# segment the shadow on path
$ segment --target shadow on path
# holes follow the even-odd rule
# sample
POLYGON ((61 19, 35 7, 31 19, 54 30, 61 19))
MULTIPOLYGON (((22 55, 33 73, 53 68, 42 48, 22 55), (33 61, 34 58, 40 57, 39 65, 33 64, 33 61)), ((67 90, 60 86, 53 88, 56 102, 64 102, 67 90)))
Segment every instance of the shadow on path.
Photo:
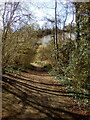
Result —
MULTIPOLYGON (((78 114, 70 110, 71 109, 75 106, 77 111, 78 109, 77 104, 73 103, 70 103, 68 97, 73 96, 71 95, 70 95, 62 89, 63 86, 59 84, 43 83, 39 81, 36 76, 36 80, 37 79, 35 82, 32 77, 32 79, 26 76, 27 77, 23 76, 21 78, 18 74, 18 76, 16 76, 13 74, 8 73, 4 75, 3 76, 3 112, 3 116, 2 120, 90 120, 90 116, 88 115, 84 115, 78 114), (69 107, 69 111, 68 109, 69 107), (6 114, 5 112, 6 110, 6 114)), ((88 97, 87 94, 86 97, 88 97)), ((43 74, 44 76, 44 73, 43 74)))

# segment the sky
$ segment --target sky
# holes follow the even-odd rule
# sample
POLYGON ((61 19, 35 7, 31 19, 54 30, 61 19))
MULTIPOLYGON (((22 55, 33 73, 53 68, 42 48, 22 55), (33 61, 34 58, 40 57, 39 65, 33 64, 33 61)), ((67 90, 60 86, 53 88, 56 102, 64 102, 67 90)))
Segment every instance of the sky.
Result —
MULTIPOLYGON (((20 1, 20 2, 40 2, 40 3, 43 3, 43 2, 53 2, 54 0, 0 0, 1 3, 3 1, 3 2, 17 2, 20 1)), ((65 1, 65 0, 57 0, 57 1, 65 1)), ((66 1, 67 1, 67 0, 66 1)))
MULTIPOLYGON (((55 19, 55 0, 34 0, 34 3, 33 1, 34 7, 33 5, 32 8, 34 12, 34 15, 38 18, 38 22, 37 22, 40 26, 41 27, 46 23, 46 19, 45 18, 55 19), (38 6, 39 7, 36 7, 34 6, 38 6), (33 9, 34 8, 36 9, 33 9)), ((59 2, 62 0, 56 0, 58 1, 57 8, 57 14, 59 14, 59 18, 58 16, 57 19, 61 19, 61 21, 62 23, 65 18, 66 13, 64 12, 66 12, 64 7, 66 6, 62 7, 64 6, 59 2)), ((68 8, 69 15, 68 13, 66 24, 72 23, 71 22, 73 18, 73 17, 72 13, 74 9, 68 8)), ((65 5, 67 3, 63 0, 63 4, 65 5)), ((75 15, 74 18, 73 23, 75 23, 75 15)), ((67 7, 71 7, 73 5, 70 5, 67 7)))
MULTIPOLYGON (((34 15, 37 17, 38 21, 37 23, 40 25, 41 28, 44 24, 45 26, 46 20, 47 22, 46 18, 49 18, 54 20, 55 18, 55 0, 33 0, 33 3, 32 8, 34 12, 34 15)), ((57 14, 61 15, 58 17, 57 18, 57 19, 61 19, 61 22, 63 22, 63 20, 65 17, 65 9, 64 9, 62 4, 59 2, 62 0, 57 0, 58 2, 57 7, 58 11, 57 9, 57 14), (61 17, 62 15, 62 19, 61 17)), ((72 13, 69 13, 68 17, 67 18, 66 24, 72 23, 71 22, 73 17, 72 13)), ((62 3, 65 5, 66 3, 66 1, 64 0, 63 1, 62 3)), ((73 21, 75 24, 75 18, 74 16, 74 21, 73 21)), ((50 22, 47 23, 50 24, 50 22)), ((70 8, 70 5, 69 6, 70 8)))
MULTIPOLYGON (((47 21, 46 18, 55 19, 55 8, 54 10, 55 6, 55 0, 0 0, 0 3, 9 2, 18 2, 19 1, 23 3, 26 8, 27 8, 28 4, 30 4, 30 9, 33 13, 34 17, 34 20, 35 18, 37 25, 38 23, 41 28, 45 25, 47 21)), ((62 19, 63 19, 65 14, 63 10, 64 9, 62 5, 61 4, 58 4, 57 7, 58 11, 56 12, 60 13, 60 17, 57 18, 59 19, 60 18, 62 22, 62 19), (62 18, 61 17, 62 15, 62 18)), ((73 18, 72 14, 69 14, 68 17, 67 24, 69 24, 72 20, 72 16, 73 18)), ((67 0, 56 0, 60 3, 60 1, 63 1, 64 5, 65 4, 67 0)), ((47 23, 50 24, 50 22, 47 23)), ((75 23, 75 20, 74 21, 75 23)))
MULTIPOLYGON (((53 2, 55 0, 0 0, 1 3, 2 1, 5 2, 19 2, 17 1, 24 2, 32 2, 30 1, 34 2, 38 2, 42 3, 43 2, 48 2, 46 3, 51 2, 53 2)), ((67 2, 71 2, 69 1, 74 2, 89 2, 90 0, 58 0, 56 1, 67 2)))

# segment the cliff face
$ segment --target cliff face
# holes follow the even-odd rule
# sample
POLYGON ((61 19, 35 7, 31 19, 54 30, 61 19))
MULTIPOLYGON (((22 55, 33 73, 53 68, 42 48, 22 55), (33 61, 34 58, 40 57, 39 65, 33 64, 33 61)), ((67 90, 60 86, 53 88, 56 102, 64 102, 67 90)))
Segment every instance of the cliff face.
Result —
MULTIPOLYGON (((58 39, 61 38, 62 40, 62 41, 66 42, 71 38, 73 40, 75 40, 75 34, 73 33, 65 32, 63 33, 59 33, 58 35, 58 39)), ((53 38, 52 35, 48 35, 46 36, 45 36, 40 39, 40 43, 43 45, 45 45, 49 43, 53 38)))
POLYGON ((46 35, 48 36, 44 36, 44 37, 40 39, 41 43, 44 45, 50 42, 51 40, 51 35, 46 35))

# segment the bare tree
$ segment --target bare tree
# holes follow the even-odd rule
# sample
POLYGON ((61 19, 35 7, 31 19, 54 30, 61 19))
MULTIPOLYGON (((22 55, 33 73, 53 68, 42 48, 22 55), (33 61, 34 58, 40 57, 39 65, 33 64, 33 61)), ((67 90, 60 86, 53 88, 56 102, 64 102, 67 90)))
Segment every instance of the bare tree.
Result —
POLYGON ((5 2, 4 5, 2 12, 3 28, 2 40, 3 44, 2 49, 2 61, 3 69, 5 69, 8 64, 9 63, 13 60, 14 56, 18 49, 17 50, 18 46, 17 43, 16 45, 18 38, 15 33, 15 31, 17 31, 18 30, 20 25, 23 26, 21 25, 26 24, 30 21, 31 15, 31 13, 26 9, 24 9, 23 5, 21 6, 20 2, 13 2, 15 3, 9 2, 5 2))

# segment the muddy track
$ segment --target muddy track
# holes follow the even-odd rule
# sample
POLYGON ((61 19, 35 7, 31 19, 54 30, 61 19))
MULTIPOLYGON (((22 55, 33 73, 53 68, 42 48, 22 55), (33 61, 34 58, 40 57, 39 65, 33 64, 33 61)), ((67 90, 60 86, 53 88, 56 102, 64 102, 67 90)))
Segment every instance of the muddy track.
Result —
POLYGON ((63 86, 61 82, 56 80, 46 72, 39 71, 37 70, 38 71, 33 71, 23 72, 19 75, 16 75, 11 73, 7 73, 4 75, 3 76, 3 112, 3 120, 56 120, 90 120, 89 112, 89 108, 81 107, 72 99, 72 95, 68 94, 65 90, 65 86, 63 86))

